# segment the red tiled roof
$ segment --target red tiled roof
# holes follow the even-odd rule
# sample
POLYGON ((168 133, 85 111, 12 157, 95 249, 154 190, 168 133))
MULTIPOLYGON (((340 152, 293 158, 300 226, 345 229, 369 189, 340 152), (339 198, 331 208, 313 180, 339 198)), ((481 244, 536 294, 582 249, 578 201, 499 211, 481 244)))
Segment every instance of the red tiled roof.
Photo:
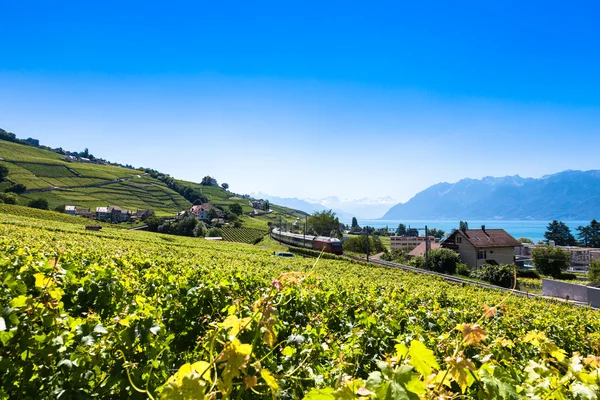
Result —
POLYGON ((509 234, 504 229, 472 229, 470 230, 454 232, 451 236, 462 234, 474 247, 478 248, 501 247, 516 247, 522 244, 509 234))
MULTIPOLYGON (((409 257, 419 256, 420 255, 425 255, 426 245, 425 241, 423 241, 411 251, 408 254, 409 257)), ((430 246, 430 250, 437 249, 441 248, 441 244, 432 242, 429 243, 430 246)))

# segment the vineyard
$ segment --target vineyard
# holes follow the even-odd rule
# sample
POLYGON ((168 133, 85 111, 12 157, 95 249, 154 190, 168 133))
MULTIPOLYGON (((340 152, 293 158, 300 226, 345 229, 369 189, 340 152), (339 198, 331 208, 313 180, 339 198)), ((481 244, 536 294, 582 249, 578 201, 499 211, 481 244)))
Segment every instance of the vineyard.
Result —
POLYGON ((249 245, 104 228, 101 232, 86 232, 81 225, 0 213, 0 303, 3 307, 0 322, 0 398, 93 398, 185 399, 252 398, 363 399, 476 398, 597 399, 600 381, 600 313, 551 300, 518 298, 501 292, 451 284, 435 278, 340 260, 274 257, 269 250, 249 245))
POLYGON ((269 231, 259 229, 251 228, 242 228, 224 227, 222 229, 223 239, 227 241, 234 242, 253 244, 258 243, 269 231))

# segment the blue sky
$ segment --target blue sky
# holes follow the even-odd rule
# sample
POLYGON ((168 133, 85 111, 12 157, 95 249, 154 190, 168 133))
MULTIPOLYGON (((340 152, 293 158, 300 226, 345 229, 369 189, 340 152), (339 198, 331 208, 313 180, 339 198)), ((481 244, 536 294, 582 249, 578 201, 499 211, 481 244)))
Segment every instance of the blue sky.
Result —
POLYGON ((174 176, 197 181, 207 174, 229 183, 233 191, 245 193, 261 191, 281 196, 354 198, 391 196, 402 201, 436 182, 517 174, 536 177, 566 169, 596 169, 600 136, 600 23, 600 6, 592 2, 413 2, 404 5, 397 2, 230 2, 216 7, 216 2, 46 2, 6 0, 0 3, 0 127, 23 137, 34 137, 49 145, 74 150, 89 148, 92 153, 115 161, 156 168, 174 176))

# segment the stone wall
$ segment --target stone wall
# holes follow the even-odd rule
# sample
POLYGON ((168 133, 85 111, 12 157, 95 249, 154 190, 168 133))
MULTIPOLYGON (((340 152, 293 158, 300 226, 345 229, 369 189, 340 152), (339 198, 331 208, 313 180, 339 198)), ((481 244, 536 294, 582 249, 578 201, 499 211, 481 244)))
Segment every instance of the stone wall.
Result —
POLYGON ((547 296, 561 298, 569 298, 570 300, 587 303, 594 307, 600 307, 600 289, 583 285, 569 283, 548 279, 542 279, 542 295, 547 296))

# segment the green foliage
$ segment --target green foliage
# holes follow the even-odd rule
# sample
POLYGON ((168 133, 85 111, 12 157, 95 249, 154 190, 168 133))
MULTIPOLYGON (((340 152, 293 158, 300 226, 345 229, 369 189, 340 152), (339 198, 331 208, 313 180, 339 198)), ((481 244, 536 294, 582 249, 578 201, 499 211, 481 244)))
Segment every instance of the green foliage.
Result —
POLYGON ((229 188, 229 184, 227 183, 222 183, 221 186, 224 190, 228 190, 229 188))
POLYGON ((547 226, 547 230, 544 234, 546 241, 554 241, 555 245, 560 246, 573 246, 578 244, 571 232, 569 227, 565 223, 554 220, 547 226))
POLYGON ((591 282, 596 283, 600 283, 600 260, 593 260, 590 265, 588 269, 587 277, 591 282))
POLYGON ((218 236, 222 236, 224 240, 234 242, 254 244, 258 243, 268 232, 266 230, 262 230, 251 228, 221 227, 222 235, 216 235, 218 236))
POLYGON ((517 269, 517 277, 520 278, 525 278, 540 279, 540 276, 538 272, 534 270, 525 270, 517 269))
POLYGON ((425 257, 420 255, 413 257, 410 261, 410 265, 416 268, 425 269, 425 257))
POLYGON ((471 277, 486 281, 494 285, 495 285, 507 288, 512 288, 514 285, 515 266, 511 265, 498 265, 484 264, 481 268, 471 273, 471 277))
POLYGON ((462 219, 459 223, 459 230, 464 231, 469 229, 468 222, 466 221, 462 221, 462 219))
POLYGON ((445 235, 445 231, 440 229, 432 228, 433 229, 428 229, 428 235, 431 236, 432 236, 438 239, 442 239, 445 235))
POLYGON ((222 237, 223 235, 222 229, 213 227, 208 230, 207 237, 222 237))
POLYGON ((208 231, 206 226, 204 222, 200 221, 199 220, 193 230, 193 236, 196 237, 204 237, 207 235, 208 231))
POLYGON ((63 204, 57 206, 52 209, 56 212, 63 213, 65 212, 65 207, 67 207, 63 204))
POLYGON ((593 247, 597 248, 600 247, 600 224, 597 220, 593 219, 588 226, 579 226, 577 229, 578 233, 578 237, 581 243, 585 247, 593 247))
POLYGON ((408 253, 405 249, 401 249, 398 248, 387 251, 381 256, 381 260, 386 261, 396 262, 397 263, 404 264, 408 263, 408 253))
POLYGON ((520 243, 524 243, 533 244, 533 241, 531 239, 522 237, 518 239, 517 239, 520 243))
POLYGON ((542 299, 517 298, 498 291, 451 284, 435 277, 333 259, 275 258, 269 248, 113 229, 108 227, 100 232, 86 232, 78 225, 0 214, 0 304, 4 305, 0 318, 1 367, 0 398, 157 398, 174 399, 325 398, 329 399, 506 398, 574 399, 593 398, 600 389, 598 384, 600 324, 597 311, 542 299))
POLYGON ((547 247, 535 248, 532 253, 532 259, 537 271, 541 274, 551 276, 555 278, 559 278, 562 272, 568 268, 570 260, 569 259, 569 254, 559 248, 547 247))
POLYGON ((232 213, 238 216, 242 215, 243 214, 243 210, 240 204, 238 203, 233 203, 228 206, 228 208, 230 211, 232 213))
POLYGON ((398 228, 396 230, 396 235, 399 236, 405 236, 407 232, 406 227, 404 224, 400 223, 398 226, 398 228))
POLYGON ((18 183, 11 185, 10 187, 5 190, 5 192, 10 192, 18 194, 21 194, 25 192, 27 188, 26 187, 25 185, 18 183))
POLYGON ((316 212, 309 217, 308 218, 308 224, 318 235, 323 236, 339 236, 339 220, 336 215, 332 210, 323 210, 325 211, 316 212))
MULTIPOLYGON (((351 235, 343 244, 344 250, 357 253, 365 254, 367 250, 367 235, 351 235)), ((369 254, 376 254, 382 252, 386 250, 381 240, 378 236, 369 236, 369 254)))
POLYGON ((48 205, 48 201, 42 198, 37 198, 39 199, 34 199, 29 201, 27 205, 28 207, 35 208, 43 210, 47 210, 49 209, 48 205))
POLYGON ((440 248, 429 251, 427 268, 430 270, 441 273, 450 274, 455 274, 456 272, 457 264, 460 263, 460 258, 458 254, 452 250, 443 248, 440 248))
POLYGON ((352 229, 359 227, 358 222, 356 218, 357 217, 352 217, 351 226, 352 229))
POLYGON ((0 201, 6 204, 15 205, 18 203, 17 198, 17 196, 11 193, 0 193, 0 201))
POLYGON ((456 266, 456 274, 459 275, 469 277, 471 276, 471 271, 466 264, 462 263, 458 263, 456 266))

